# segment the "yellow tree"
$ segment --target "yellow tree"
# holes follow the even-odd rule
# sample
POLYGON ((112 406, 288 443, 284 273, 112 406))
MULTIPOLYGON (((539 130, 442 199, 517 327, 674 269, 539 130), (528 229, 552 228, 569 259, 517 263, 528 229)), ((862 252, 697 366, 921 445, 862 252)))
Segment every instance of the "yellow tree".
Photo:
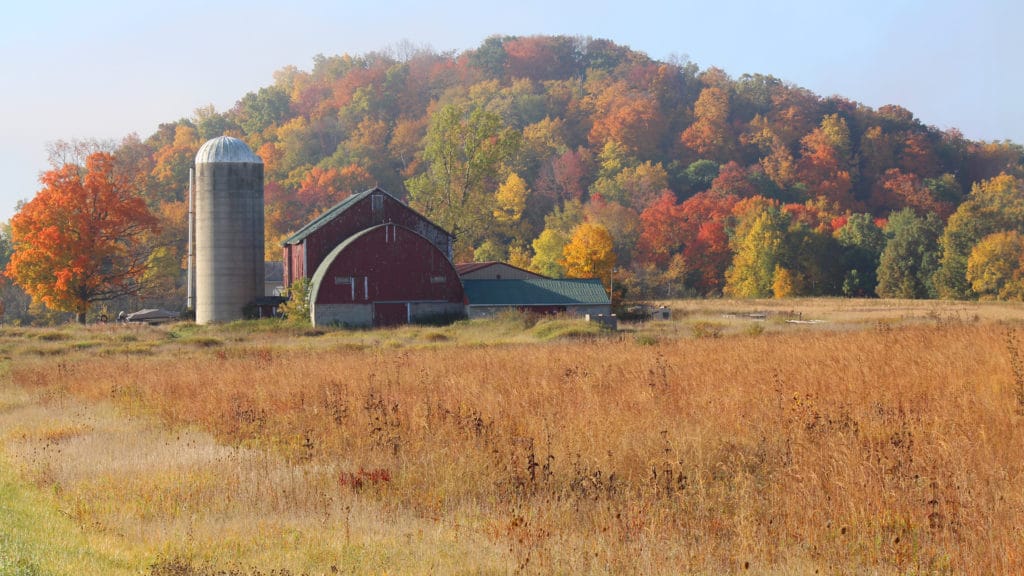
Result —
POLYGON ((1024 236, 1012 230, 988 235, 978 242, 971 252, 967 262, 967 279, 974 291, 981 297, 987 299, 995 298, 1002 299, 1021 299, 1022 291, 1022 275, 1021 262, 1024 255, 1024 236))
POLYGON ((577 278, 599 278, 606 288, 610 288, 611 274, 616 262, 616 257, 612 235, 605 227, 598 224, 584 222, 574 229, 570 239, 563 249, 564 266, 568 277, 577 278))
POLYGON ((40 178, 44 188, 11 219, 11 227, 14 251, 5 272, 30 295, 53 309, 76 313, 78 323, 84 323, 90 304, 138 292, 149 255, 143 240, 158 229, 158 223, 132 184, 134 177, 117 169, 113 155, 106 153, 94 153, 87 157, 85 169, 72 163, 46 173, 40 178))
POLYGON ((1024 180, 1005 173, 990 179, 975 183, 968 197, 949 218, 941 238, 942 255, 941 262, 935 281, 939 296, 945 298, 965 299, 975 296, 970 282, 966 279, 967 262, 973 248, 981 239, 996 232, 1014 230, 1024 233, 1024 180))
POLYGON ((495 201, 496 207, 493 213, 496 220, 500 222, 511 223, 518 222, 522 216, 530 191, 525 181, 513 171, 495 193, 495 201))

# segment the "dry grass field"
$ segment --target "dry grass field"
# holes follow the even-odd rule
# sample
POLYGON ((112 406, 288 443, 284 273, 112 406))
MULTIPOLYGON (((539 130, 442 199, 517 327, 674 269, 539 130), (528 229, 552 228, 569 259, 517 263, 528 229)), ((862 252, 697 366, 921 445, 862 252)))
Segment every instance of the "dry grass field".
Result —
POLYGON ((206 326, 0 328, 0 433, 1 447, 0 574, 728 574, 1024 574, 1024 309, 1017 305, 852 300, 675 301, 672 320, 622 326, 618 333, 602 333, 578 321, 504 317, 496 320, 376 331, 317 330, 259 323, 206 326))

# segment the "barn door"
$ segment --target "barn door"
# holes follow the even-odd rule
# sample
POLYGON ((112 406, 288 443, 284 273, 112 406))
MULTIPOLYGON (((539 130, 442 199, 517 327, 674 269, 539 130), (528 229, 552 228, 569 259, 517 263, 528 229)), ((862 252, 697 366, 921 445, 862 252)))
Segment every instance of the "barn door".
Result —
POLYGON ((374 326, 391 326, 407 324, 409 320, 409 314, 408 303, 374 303, 374 326))

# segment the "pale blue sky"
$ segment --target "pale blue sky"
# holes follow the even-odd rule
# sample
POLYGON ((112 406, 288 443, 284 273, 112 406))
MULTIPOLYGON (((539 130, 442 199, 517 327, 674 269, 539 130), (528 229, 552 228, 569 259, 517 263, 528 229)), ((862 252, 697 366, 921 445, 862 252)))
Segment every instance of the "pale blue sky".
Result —
POLYGON ((767 73, 824 95, 839 94, 872 107, 895 103, 912 111, 923 123, 943 128, 957 127, 970 139, 1024 141, 1022 73, 1024 2, 1013 0, 867 0, 840 2, 821 0, 764 1, 526 0, 498 3, 459 0, 397 1, 296 0, 289 2, 98 0, 91 1, 13 0, 4 9, 0 23, 0 173, 0 221, 10 220, 17 201, 30 199, 38 188, 38 174, 47 168, 45 146, 56 139, 121 138, 132 131, 145 138, 162 122, 190 116, 197 107, 212 104, 222 112, 246 93, 273 83, 273 72, 289 64, 308 70, 315 54, 362 54, 405 41, 443 51, 473 49, 490 35, 566 34, 605 38, 660 59, 684 55, 703 69, 715 65, 736 78, 744 73, 767 73))

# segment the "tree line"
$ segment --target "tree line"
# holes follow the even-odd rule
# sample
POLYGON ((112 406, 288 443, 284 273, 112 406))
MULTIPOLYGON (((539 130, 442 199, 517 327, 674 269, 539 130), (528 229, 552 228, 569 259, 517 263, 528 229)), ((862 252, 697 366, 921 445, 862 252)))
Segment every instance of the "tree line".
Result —
MULTIPOLYGON (((280 240, 349 195, 378 184, 456 235, 456 260, 502 260, 552 276, 598 275, 631 298, 727 295, 741 297, 816 295, 1020 299, 1024 293, 1021 260, 1024 225, 1024 148, 1012 142, 973 142, 954 129, 942 130, 922 124, 911 112, 893 104, 876 110, 838 96, 822 97, 766 74, 744 74, 738 78, 683 60, 661 61, 606 40, 564 36, 494 37, 463 53, 444 53, 408 46, 360 55, 316 56, 309 71, 290 66, 276 72, 273 84, 244 95, 230 110, 197 109, 191 117, 163 124, 145 139, 133 134, 116 144, 77 146, 58 143, 50 153, 54 166, 37 197, 21 207, 0 243, 8 277, 18 280, 27 265, 40 228, 36 204, 47 203, 54 175, 71 169, 84 183, 102 153, 124 189, 145 203, 146 212, 132 231, 145 260, 125 286, 135 299, 177 306, 183 302, 188 170, 201 143, 222 133, 244 139, 265 162, 267 258, 280 254, 280 240)), ((122 236, 120 246, 96 261, 110 269, 116 254, 141 253, 122 236)), ((29 281, 18 284, 51 307, 70 309, 29 281)), ((102 290, 76 301, 90 303, 124 295, 102 290)), ((37 270, 70 268, 54 260, 37 270)))

